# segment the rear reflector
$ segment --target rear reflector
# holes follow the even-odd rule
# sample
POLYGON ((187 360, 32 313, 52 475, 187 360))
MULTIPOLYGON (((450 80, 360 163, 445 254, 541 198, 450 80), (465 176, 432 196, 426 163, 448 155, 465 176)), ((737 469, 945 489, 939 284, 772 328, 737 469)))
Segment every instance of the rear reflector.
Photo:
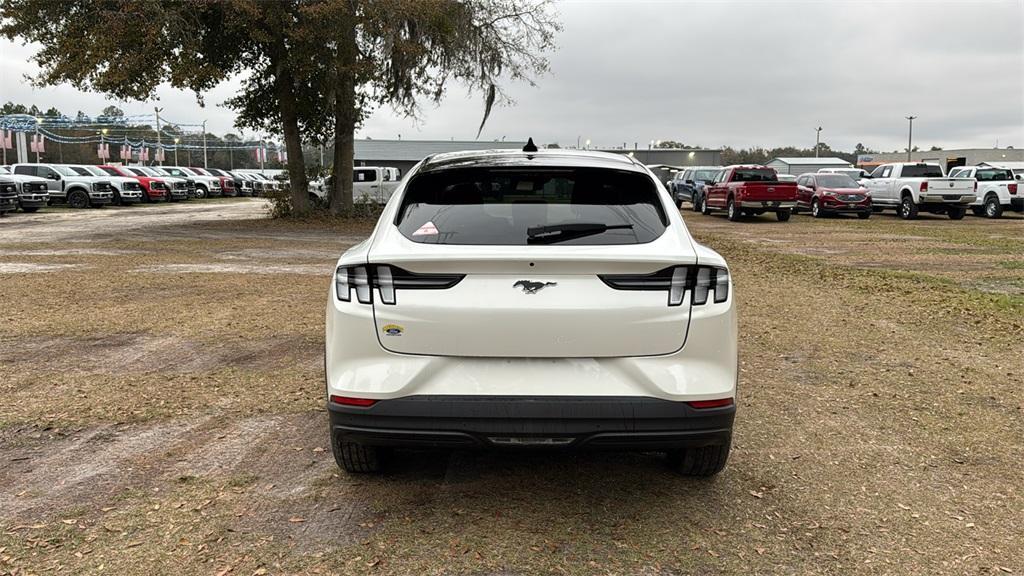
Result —
POLYGON ((733 398, 725 398, 721 399, 685 402, 691 407, 697 409, 704 409, 724 407, 733 405, 733 398))
POLYGON ((378 400, 373 399, 346 397, 331 395, 329 400, 333 403, 344 405, 362 407, 368 407, 374 405, 378 400))

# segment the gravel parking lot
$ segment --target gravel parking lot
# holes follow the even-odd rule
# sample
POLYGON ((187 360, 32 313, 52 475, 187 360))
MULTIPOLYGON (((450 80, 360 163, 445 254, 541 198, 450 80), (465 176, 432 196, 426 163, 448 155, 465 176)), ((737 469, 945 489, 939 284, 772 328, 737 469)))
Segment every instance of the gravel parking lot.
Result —
POLYGON ((732 267, 741 314, 741 380, 734 452, 724 473, 710 481, 679 478, 653 454, 534 454, 410 453, 385 477, 353 477, 339 472, 331 456, 322 401, 323 305, 332 264, 340 251, 366 237, 372 222, 306 223, 264 220, 265 201, 239 198, 218 202, 16 215, 0 223, 0 573, 357 574, 678 574, 751 573, 980 574, 1024 572, 1024 230, 1023 218, 949 220, 938 216, 907 222, 885 214, 868 219, 795 217, 785 224, 767 216, 740 223, 684 211, 694 235, 726 256, 732 267))

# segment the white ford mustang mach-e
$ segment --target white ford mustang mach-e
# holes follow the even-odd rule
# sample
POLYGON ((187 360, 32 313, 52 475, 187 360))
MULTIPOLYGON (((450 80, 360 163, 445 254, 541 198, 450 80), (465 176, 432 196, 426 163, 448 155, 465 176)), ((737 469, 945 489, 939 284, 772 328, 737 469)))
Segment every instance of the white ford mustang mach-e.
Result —
POLYGON ((536 149, 531 142, 525 149, 449 153, 428 157, 411 170, 387 204, 371 237, 341 255, 331 285, 326 317, 326 395, 333 452, 339 465, 351 473, 380 471, 395 448, 611 449, 666 452, 682 474, 707 476, 723 469, 730 449, 737 378, 737 325, 732 285, 725 259, 692 239, 672 199, 650 171, 630 157, 606 153, 536 149))

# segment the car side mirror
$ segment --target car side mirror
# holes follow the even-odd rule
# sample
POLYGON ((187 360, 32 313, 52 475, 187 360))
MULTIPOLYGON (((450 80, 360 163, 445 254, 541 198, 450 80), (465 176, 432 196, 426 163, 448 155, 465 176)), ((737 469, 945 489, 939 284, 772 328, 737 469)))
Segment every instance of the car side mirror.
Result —
POLYGON ((47 179, 52 180, 59 181, 60 179, 60 175, 54 172, 49 172, 46 177, 47 179))

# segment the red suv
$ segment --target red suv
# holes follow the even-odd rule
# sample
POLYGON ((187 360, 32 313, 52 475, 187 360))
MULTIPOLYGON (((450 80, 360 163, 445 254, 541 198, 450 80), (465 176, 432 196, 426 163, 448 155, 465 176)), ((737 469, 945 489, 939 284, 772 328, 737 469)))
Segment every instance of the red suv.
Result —
POLYGON ((855 213, 861 219, 868 219, 872 212, 872 203, 870 194, 866 188, 860 185, 846 174, 820 173, 803 174, 797 179, 798 189, 797 207, 794 211, 806 209, 816 218, 839 213, 855 213))

